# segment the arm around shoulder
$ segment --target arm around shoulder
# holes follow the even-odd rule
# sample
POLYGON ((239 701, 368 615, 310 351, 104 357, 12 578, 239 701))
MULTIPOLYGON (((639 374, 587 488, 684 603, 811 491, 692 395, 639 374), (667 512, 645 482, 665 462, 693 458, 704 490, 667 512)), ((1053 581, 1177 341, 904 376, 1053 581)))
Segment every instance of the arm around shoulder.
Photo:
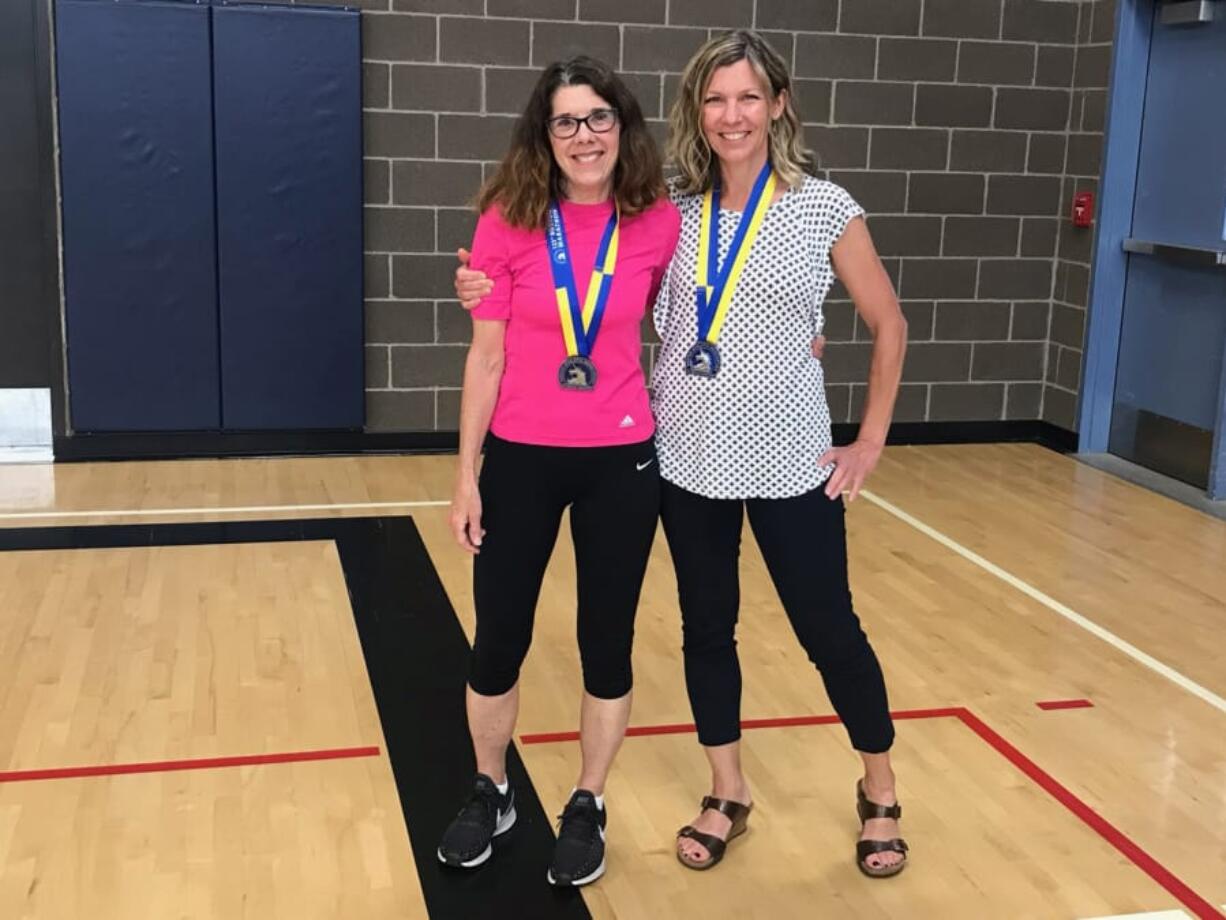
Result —
POLYGON ((491 206, 480 215, 474 234, 471 253, 464 253, 455 276, 456 295, 463 307, 484 319, 505 319, 509 317, 511 284, 508 252, 511 229, 504 220, 497 206, 491 206))

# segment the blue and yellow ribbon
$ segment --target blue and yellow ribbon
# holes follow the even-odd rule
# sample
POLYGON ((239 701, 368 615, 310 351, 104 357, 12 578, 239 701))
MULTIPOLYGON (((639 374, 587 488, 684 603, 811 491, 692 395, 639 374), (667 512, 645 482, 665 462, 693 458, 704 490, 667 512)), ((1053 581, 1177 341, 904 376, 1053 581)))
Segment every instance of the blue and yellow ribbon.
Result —
POLYGON ((769 161, 763 167, 755 181, 739 224, 721 269, 718 259, 720 185, 716 182, 706 193, 703 200, 696 266, 698 324, 698 340, 714 344, 718 340, 736 288, 775 192, 776 178, 769 161))
POLYGON ((589 357, 598 333, 610 292, 618 256, 620 213, 616 207, 610 216, 601 240, 584 302, 581 309, 564 225, 560 208, 556 201, 550 204, 546 238, 560 319, 568 355, 589 357))

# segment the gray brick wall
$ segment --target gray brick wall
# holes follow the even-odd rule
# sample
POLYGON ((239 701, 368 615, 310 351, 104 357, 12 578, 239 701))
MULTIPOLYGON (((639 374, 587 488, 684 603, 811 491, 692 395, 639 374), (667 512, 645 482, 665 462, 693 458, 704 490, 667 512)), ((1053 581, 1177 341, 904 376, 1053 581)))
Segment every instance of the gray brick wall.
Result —
MULTIPOLYGON (((625 74, 660 139, 682 64, 709 33, 733 26, 762 28, 793 67, 809 144, 819 153, 823 174, 847 187, 870 212, 870 226, 909 318, 912 342, 896 417, 900 420, 1046 419, 1071 428, 1078 385, 1090 246, 1088 231, 1071 231, 1064 217, 1074 189, 1092 188, 1097 176, 1114 0, 436 0, 361 0, 365 49, 368 425, 373 430, 455 429, 468 320, 450 298, 453 251, 469 241, 475 219, 467 204, 504 149, 511 126, 541 64, 577 50, 602 56, 625 74)), ((856 420, 863 405, 871 339, 838 286, 829 300, 827 379, 835 421, 856 420)), ((655 358, 654 335, 646 329, 645 365, 655 358)))

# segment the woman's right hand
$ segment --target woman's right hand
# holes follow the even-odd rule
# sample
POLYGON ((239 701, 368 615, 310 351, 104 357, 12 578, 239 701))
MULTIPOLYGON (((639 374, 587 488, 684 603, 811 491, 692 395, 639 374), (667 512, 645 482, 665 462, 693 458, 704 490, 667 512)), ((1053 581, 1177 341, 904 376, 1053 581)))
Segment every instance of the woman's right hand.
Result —
POLYGON ((475 476, 470 474, 458 476, 450 510, 450 522, 454 537, 462 548, 471 554, 478 554, 485 532, 481 525, 482 509, 480 495, 475 476))
POLYGON ((493 289, 494 284, 483 272, 467 268, 472 254, 467 250, 461 247, 456 253, 460 264, 455 273, 455 290, 457 298, 464 309, 471 310, 478 306, 482 298, 488 295, 493 289))

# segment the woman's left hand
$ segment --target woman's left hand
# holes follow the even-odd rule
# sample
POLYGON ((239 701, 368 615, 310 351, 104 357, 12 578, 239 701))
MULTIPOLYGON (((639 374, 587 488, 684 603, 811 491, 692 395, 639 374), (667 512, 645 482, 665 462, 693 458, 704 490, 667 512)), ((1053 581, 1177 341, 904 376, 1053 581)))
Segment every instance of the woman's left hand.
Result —
POLYGON ((848 501, 854 501, 867 478, 875 468, 879 460, 884 445, 866 440, 857 440, 848 446, 830 448, 817 462, 821 466, 831 463, 835 463, 835 469, 827 481, 824 490, 829 499, 835 499, 843 492, 848 492, 848 501))

